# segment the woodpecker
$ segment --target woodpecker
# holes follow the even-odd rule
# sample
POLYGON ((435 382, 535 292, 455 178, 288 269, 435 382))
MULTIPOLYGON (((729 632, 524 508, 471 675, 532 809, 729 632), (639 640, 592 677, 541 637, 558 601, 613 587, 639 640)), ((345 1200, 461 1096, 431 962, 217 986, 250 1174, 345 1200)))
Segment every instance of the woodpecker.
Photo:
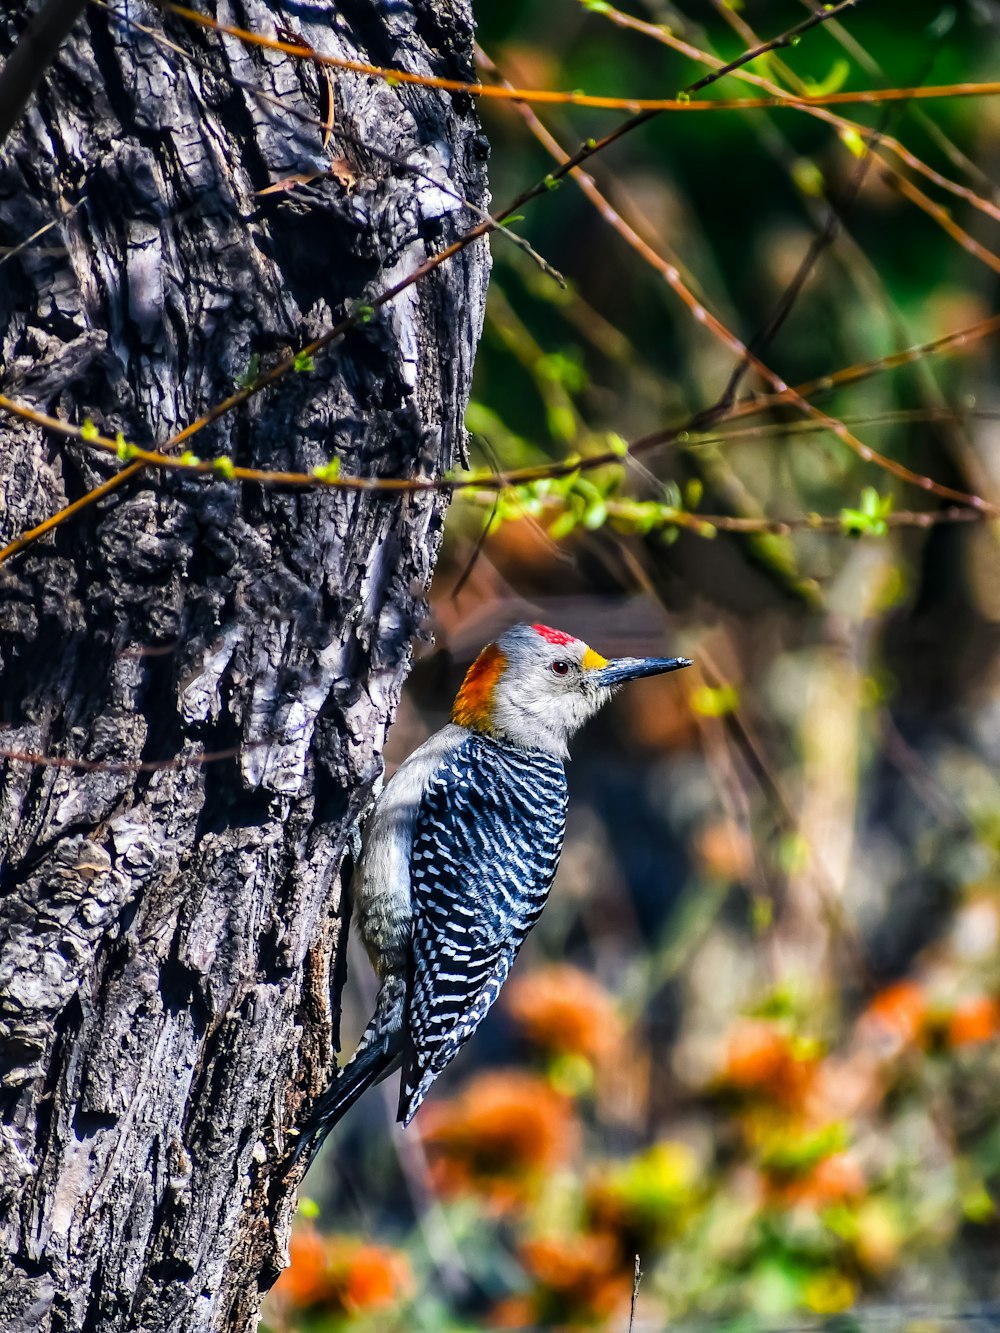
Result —
POLYGON ((545 905, 563 845, 568 790, 563 765, 570 737, 627 681, 690 666, 685 658, 604 658, 579 639, 543 625, 518 624, 483 649, 468 671, 453 705, 451 721, 410 755, 381 793, 368 820, 351 885, 357 927, 380 982, 376 1008, 355 1053, 313 1107, 297 1146, 296 1159, 308 1145, 317 1150, 328 1132, 367 1089, 401 1066, 398 1120, 408 1125, 435 1080, 474 1032, 500 992, 516 956, 545 905))

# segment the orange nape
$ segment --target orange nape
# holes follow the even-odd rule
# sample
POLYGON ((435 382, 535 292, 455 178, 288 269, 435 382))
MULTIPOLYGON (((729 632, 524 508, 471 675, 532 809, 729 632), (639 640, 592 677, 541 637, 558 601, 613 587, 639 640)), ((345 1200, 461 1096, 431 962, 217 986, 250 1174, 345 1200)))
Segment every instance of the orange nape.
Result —
POLYGON ((506 667, 506 658, 496 644, 491 644, 484 648, 469 669, 456 697, 451 714, 452 722, 479 731, 490 731, 492 727, 491 714, 494 688, 506 667))

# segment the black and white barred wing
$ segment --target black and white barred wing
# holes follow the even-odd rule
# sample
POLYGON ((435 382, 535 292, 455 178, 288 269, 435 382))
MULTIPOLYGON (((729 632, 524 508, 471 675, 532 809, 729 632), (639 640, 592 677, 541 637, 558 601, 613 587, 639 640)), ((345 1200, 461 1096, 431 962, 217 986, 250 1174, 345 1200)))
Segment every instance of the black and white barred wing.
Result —
POLYGON ((565 829, 566 783, 562 764, 551 755, 520 750, 472 735, 448 758, 425 792, 416 821, 410 864, 414 924, 405 1028, 406 1037, 398 1119, 408 1124, 432 1083, 476 1029, 498 995, 518 951, 543 908, 556 871, 565 829))

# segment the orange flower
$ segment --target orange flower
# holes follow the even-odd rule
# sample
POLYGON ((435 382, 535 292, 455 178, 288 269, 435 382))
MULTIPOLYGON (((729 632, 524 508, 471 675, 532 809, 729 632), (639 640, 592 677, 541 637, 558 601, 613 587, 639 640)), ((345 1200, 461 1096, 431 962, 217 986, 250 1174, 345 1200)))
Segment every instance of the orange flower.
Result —
POLYGON ((344 1271, 343 1305, 349 1313, 390 1308, 412 1291, 412 1276, 406 1255, 381 1246, 366 1244, 359 1247, 349 1256, 344 1271))
POLYGON ((819 1162, 812 1173, 810 1184, 814 1196, 819 1202, 830 1203, 859 1197, 865 1193, 867 1184, 863 1171, 855 1158, 848 1153, 840 1152, 832 1155, 819 1162))
POLYGON ((794 1036, 773 1023, 760 1021, 742 1023, 730 1037, 721 1077, 724 1084, 744 1092, 758 1092, 789 1105, 798 1105, 807 1092, 817 1068, 817 1054, 810 1044, 798 1041, 794 1036))
POLYGON ((902 980, 882 990, 870 1004, 861 1019, 862 1026, 867 1029, 890 1039, 901 1048, 919 1042, 924 1034, 929 1011, 927 998, 921 986, 916 981, 902 980))
POLYGON ((538 1312, 535 1301, 530 1295, 519 1294, 505 1298, 494 1305, 488 1315, 487 1323, 490 1328, 521 1330, 535 1326, 538 1321, 538 1312))
POLYGON ((1000 1030, 1000 1007, 992 997, 979 996, 966 999, 957 1004, 948 1021, 947 1034, 948 1045, 954 1047, 991 1041, 1000 1030))
POLYGON ((336 1298, 337 1289, 328 1270, 326 1244, 317 1230, 311 1226, 297 1226, 293 1229, 289 1244, 290 1266, 282 1272, 273 1289, 274 1298, 296 1308, 324 1304, 336 1298))
POLYGON ((597 1062, 620 1045, 620 1024, 608 994, 588 975, 570 966, 557 965, 540 968, 520 975, 508 985, 505 996, 506 1009, 530 1043, 549 1053, 580 1055, 597 1062))
POLYGON ((805 1175, 791 1179, 786 1178, 779 1182, 770 1181, 766 1192, 772 1201, 786 1207, 801 1205, 819 1208, 860 1198, 866 1193, 867 1185, 864 1174, 856 1160, 849 1153, 837 1152, 819 1161, 805 1175))
POLYGON ((568 1100, 553 1090, 544 1079, 518 1071, 496 1071, 480 1075, 469 1083, 459 1098, 424 1106, 420 1122, 429 1160, 432 1180, 441 1194, 476 1193, 499 1207, 511 1207, 529 1194, 539 1175, 566 1161, 574 1147, 578 1130, 568 1100))
POLYGON ((289 1246, 291 1265, 281 1275, 274 1287, 273 1296, 276 1302, 294 1308, 319 1307, 341 1314, 390 1308, 406 1298, 412 1290, 412 1276, 406 1256, 387 1247, 368 1244, 351 1237, 324 1237, 311 1225, 294 1228, 289 1246))
POLYGON ((581 1236, 539 1238, 524 1242, 519 1248, 519 1255, 526 1270, 536 1281, 539 1288, 534 1297, 534 1322, 550 1327, 554 1324, 568 1324, 581 1315, 589 1320, 610 1315, 627 1298, 630 1282, 628 1266, 614 1238, 599 1233, 581 1236))

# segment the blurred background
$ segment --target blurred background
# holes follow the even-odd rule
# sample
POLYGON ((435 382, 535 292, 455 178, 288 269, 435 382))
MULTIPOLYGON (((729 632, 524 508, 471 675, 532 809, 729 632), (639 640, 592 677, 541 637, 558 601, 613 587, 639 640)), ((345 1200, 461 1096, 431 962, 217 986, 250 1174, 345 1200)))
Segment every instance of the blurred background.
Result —
MULTIPOLYGON (((642 1267, 633 1327, 792 1328, 811 1322, 912 1330, 1000 1327, 1000 547, 996 522, 940 487, 1000 504, 1000 400, 993 316, 1000 268, 1000 101, 952 97, 880 107, 783 108, 661 115, 592 159, 589 194, 571 179, 529 206, 513 227, 566 280, 563 287, 526 252, 494 235, 492 285, 469 417, 473 466, 490 472, 606 455, 607 464, 501 492, 474 488, 455 499, 432 597, 433 650, 424 644, 387 747, 388 770, 445 720, 461 675, 482 644, 515 620, 540 620, 579 635, 605 654, 683 652, 695 669, 629 686, 574 745, 567 844, 551 900, 499 1002, 404 1134, 392 1124, 396 1085, 371 1093, 337 1130, 306 1181, 288 1269, 266 1306, 271 1330, 629 1327, 636 1255, 642 1267), (740 410, 708 419, 741 362, 729 334, 760 349, 761 359, 826 415, 807 414, 751 369, 730 394, 740 410), (940 485, 913 485, 863 455, 867 447, 940 485), (667 438, 624 457, 624 444, 658 432, 667 438), (773 337, 759 341, 782 302, 791 307, 773 337)), ((520 86, 665 97, 808 16, 812 0, 627 0, 478 0, 479 42, 501 75, 520 86)), ((748 67, 765 88, 728 76, 706 98, 952 84, 998 77, 1000 4, 870 0, 748 67)), ((553 168, 546 133, 568 150, 623 123, 622 113, 484 103, 496 209, 553 168)), ((374 979, 353 942, 341 1037, 349 1053, 372 1006, 374 979)))

